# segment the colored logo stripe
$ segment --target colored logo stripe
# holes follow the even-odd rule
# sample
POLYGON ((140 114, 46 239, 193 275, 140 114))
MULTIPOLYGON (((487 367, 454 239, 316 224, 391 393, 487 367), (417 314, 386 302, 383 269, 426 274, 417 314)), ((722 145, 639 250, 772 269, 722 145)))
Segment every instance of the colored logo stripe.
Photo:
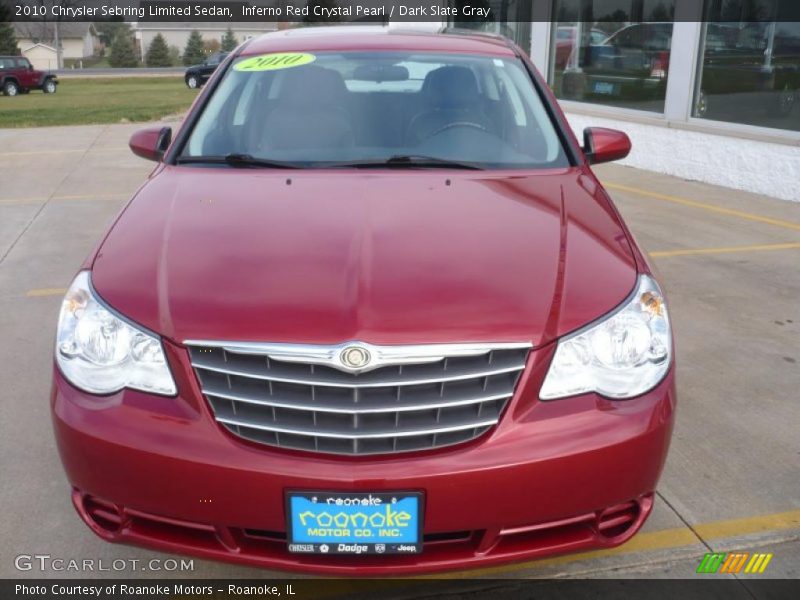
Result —
POLYGON ((719 572, 721 573, 738 573, 744 565, 750 553, 729 553, 719 572))
POLYGON ((744 568, 744 573, 763 573, 766 569, 774 554, 759 553, 735 552, 730 554, 722 553, 707 553, 702 560, 696 572, 703 574, 725 573, 732 574, 739 574, 744 568))
POLYGON ((696 572, 699 573, 716 573, 725 558, 725 553, 707 553, 701 562, 696 572))
POLYGON ((745 573, 763 573, 774 555, 770 553, 771 554, 754 554, 752 558, 745 569, 745 573))

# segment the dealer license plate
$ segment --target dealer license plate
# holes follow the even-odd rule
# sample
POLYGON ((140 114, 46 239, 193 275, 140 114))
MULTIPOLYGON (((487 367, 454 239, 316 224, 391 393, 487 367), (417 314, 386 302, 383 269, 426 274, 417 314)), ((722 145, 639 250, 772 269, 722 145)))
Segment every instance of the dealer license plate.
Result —
POLYGON ((293 492, 287 492, 286 501, 288 548, 292 553, 336 554, 416 554, 422 552, 422 494, 414 492, 378 493, 293 492))
POLYGON ((594 93, 598 94, 609 95, 616 95, 616 88, 615 84, 601 81, 594 82, 594 93))

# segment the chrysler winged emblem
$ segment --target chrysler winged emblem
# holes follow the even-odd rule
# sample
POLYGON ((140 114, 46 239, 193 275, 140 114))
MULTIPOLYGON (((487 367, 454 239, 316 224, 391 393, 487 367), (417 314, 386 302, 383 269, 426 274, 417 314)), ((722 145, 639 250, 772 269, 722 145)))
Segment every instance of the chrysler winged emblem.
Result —
POLYGON ((352 369, 360 369, 365 367, 370 363, 371 357, 370 353, 365 347, 358 345, 352 345, 344 348, 341 352, 339 357, 342 364, 346 367, 352 369))

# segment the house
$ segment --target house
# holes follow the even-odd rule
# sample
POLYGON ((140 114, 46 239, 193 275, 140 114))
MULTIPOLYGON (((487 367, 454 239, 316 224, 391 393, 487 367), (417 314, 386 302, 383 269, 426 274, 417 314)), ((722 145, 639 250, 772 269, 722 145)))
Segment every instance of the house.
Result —
POLYGON ((13 22, 19 51, 30 60, 36 68, 58 68, 54 57, 46 57, 42 46, 56 50, 56 25, 61 50, 62 68, 64 60, 77 60, 89 58, 94 56, 99 46, 96 29, 93 23, 75 22, 33 21, 29 22, 13 22), (36 60, 49 60, 48 64, 37 64, 36 60))
POLYGON ((39 43, 23 48, 22 53, 31 63, 35 69, 42 71, 52 70, 57 68, 58 53, 55 47, 42 43, 39 43))
POLYGON ((229 26, 239 43, 279 28, 275 22, 135 22, 131 24, 142 55, 146 52, 156 35, 161 34, 165 39, 168 46, 174 46, 183 52, 191 32, 197 29, 205 42, 215 40, 220 43, 229 26))

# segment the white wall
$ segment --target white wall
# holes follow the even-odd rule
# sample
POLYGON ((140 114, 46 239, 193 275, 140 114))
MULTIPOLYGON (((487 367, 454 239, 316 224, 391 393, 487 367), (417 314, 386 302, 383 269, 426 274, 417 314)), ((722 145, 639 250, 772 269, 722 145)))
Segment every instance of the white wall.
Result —
POLYGON ((800 202, 798 187, 800 180, 800 147, 711 134, 567 112, 567 118, 579 140, 583 140, 583 129, 591 126, 606 127, 625 131, 632 140, 633 151, 621 164, 679 177, 756 193, 791 201, 800 202))
POLYGON ((57 54, 55 50, 49 47, 41 45, 35 45, 23 51, 22 55, 26 57, 31 63, 35 69, 44 71, 57 69, 57 54))

